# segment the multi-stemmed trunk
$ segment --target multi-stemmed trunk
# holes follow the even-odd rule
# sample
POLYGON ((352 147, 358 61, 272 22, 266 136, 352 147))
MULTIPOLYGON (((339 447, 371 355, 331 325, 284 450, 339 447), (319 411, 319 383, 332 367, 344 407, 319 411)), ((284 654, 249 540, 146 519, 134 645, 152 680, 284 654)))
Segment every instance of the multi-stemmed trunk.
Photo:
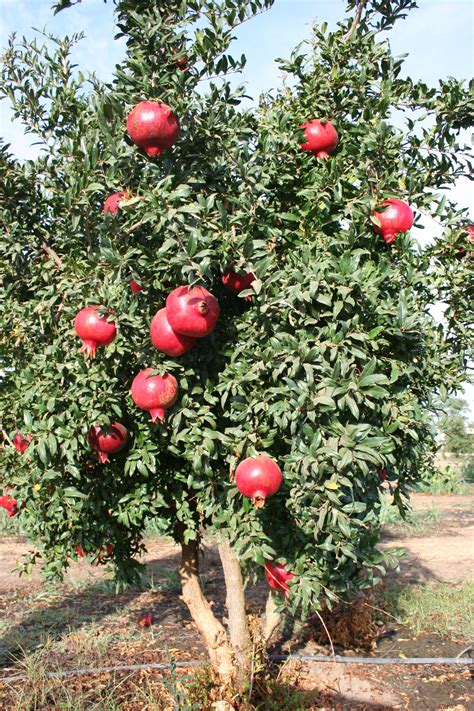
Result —
MULTIPOLYGON (((252 664, 253 645, 246 613, 243 580, 240 565, 235 552, 227 540, 223 540, 218 547, 223 569, 226 589, 227 623, 226 627, 215 615, 210 603, 206 598, 201 587, 199 575, 199 539, 182 544, 182 561, 180 569, 182 588, 182 597, 201 636, 207 649, 211 663, 223 687, 230 687, 238 691, 242 690, 245 682, 249 677, 252 664)), ((268 599, 261 635, 264 642, 269 639, 280 619, 275 607, 274 598, 270 595, 268 599)))

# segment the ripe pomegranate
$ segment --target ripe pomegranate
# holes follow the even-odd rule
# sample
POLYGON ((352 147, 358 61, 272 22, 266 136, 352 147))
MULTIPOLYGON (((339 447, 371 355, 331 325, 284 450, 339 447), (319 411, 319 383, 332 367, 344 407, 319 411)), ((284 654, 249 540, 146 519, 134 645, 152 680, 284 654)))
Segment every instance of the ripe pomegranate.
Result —
POLYGON ((89 555, 93 554, 92 565, 96 566, 106 561, 110 557, 114 550, 114 546, 111 542, 100 547, 98 551, 92 552, 87 551, 81 546, 75 546, 75 552, 79 558, 83 558, 89 555))
POLYGON ((467 224, 466 230, 468 234, 467 237, 468 242, 471 242, 469 243, 474 244, 474 226, 473 224, 469 224, 468 226, 467 224))
POLYGON ((139 293, 145 289, 142 286, 138 284, 136 280, 132 279, 130 282, 130 287, 131 291, 135 294, 139 293))
POLYGON ((301 125, 305 132, 306 143, 300 144, 303 151, 311 151, 317 158, 329 159, 329 153, 335 149, 338 143, 338 135, 331 121, 314 119, 301 125))
POLYGON ((151 157, 158 157, 165 149, 169 148, 178 140, 180 133, 179 122, 169 106, 165 104, 152 101, 142 101, 134 107, 128 116, 126 124, 128 133, 133 142, 147 153, 151 157))
POLYGON ((24 437, 22 433, 18 432, 13 439, 13 444, 16 450, 22 454, 26 451, 28 445, 32 438, 29 434, 24 437))
POLYGON ((140 408, 150 412, 152 423, 158 419, 163 423, 165 416, 165 411, 174 405, 178 396, 178 385, 174 376, 168 373, 164 375, 149 375, 153 372, 153 368, 147 368, 136 375, 132 383, 132 398, 135 404, 140 408))
POLYGON ((128 438, 128 433, 125 427, 120 422, 116 422, 111 425, 107 426, 94 425, 89 429, 88 440, 92 450, 97 452, 100 462, 103 463, 109 462, 108 454, 114 454, 122 450, 126 445, 128 438))
POLYGON ((285 564, 281 563, 277 563, 274 565, 268 561, 265 565, 265 577, 269 586, 273 589, 279 591, 284 591, 286 596, 290 589, 287 582, 295 577, 294 574, 286 570, 285 564))
POLYGON ((114 216, 118 210, 118 209, 122 207, 123 201, 128 199, 129 195, 127 191, 120 191, 110 195, 106 200, 103 207, 103 213, 105 214, 109 213, 114 216))
MULTIPOLYGON (((18 506, 17 502, 14 497, 10 496, 8 493, 4 493, 0 498, 0 506, 6 510, 9 517, 12 517, 18 513, 18 506)), ((7 487, 8 490, 12 487, 7 487)))
POLYGON ((279 489, 282 483, 282 473, 279 467, 274 460, 265 455, 261 455, 256 457, 251 457, 244 460, 238 465, 235 474, 235 482, 238 489, 242 494, 252 499, 253 504, 258 508, 263 508, 266 498, 276 493, 279 489))
POLYGON ((97 311, 104 309, 100 306, 89 306, 80 310, 75 319, 75 332, 84 343, 80 350, 95 359, 97 347, 109 345, 116 338, 116 327, 114 323, 107 320, 108 316, 101 317, 97 311))
POLYGON ((150 627, 153 623, 153 615, 150 613, 143 613, 138 617, 137 622, 138 626, 145 628, 150 627))
POLYGON ((214 328, 218 319, 220 311, 218 300, 202 286, 191 287, 183 286, 175 289, 169 294, 166 300, 166 316, 173 330, 182 335, 194 337, 204 337, 210 334, 214 328))
POLYGON ((378 471, 378 477, 380 481, 385 481, 387 478, 387 471, 384 467, 384 469, 378 471))
MULTIPOLYGON (((237 294, 244 290, 249 289, 251 285, 256 278, 254 272, 239 274, 228 268, 221 277, 222 282, 227 289, 232 292, 237 294)), ((252 301, 252 295, 249 295, 243 298, 247 301, 252 301)))
POLYGON ((414 214, 409 205, 404 201, 397 199, 389 199, 381 203, 380 207, 387 206, 382 212, 379 212, 377 207, 373 214, 380 222, 382 226, 375 225, 375 229, 383 238, 386 243, 391 245, 395 240, 396 234, 406 232, 412 227, 414 219, 414 214))
POLYGON ((189 351, 197 343, 197 339, 192 337, 180 334, 174 331, 170 325, 166 313, 166 308, 162 308, 157 312, 152 320, 150 327, 150 335, 152 343, 158 350, 172 357, 178 357, 189 351))

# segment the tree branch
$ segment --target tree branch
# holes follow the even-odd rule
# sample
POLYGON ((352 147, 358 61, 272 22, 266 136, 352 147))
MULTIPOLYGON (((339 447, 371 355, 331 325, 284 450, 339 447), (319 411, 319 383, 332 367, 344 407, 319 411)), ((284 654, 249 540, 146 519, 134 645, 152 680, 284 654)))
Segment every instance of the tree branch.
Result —
POLYGON ((265 611, 263 630, 263 637, 265 642, 269 641, 273 633, 278 626, 281 620, 281 613, 277 612, 274 594, 270 589, 268 596, 265 611))
POLYGON ((227 540, 223 540, 218 547, 224 573, 226 588, 226 604, 228 612, 228 625, 230 641, 233 649, 237 666, 237 680, 239 684, 243 682, 247 672, 249 663, 249 656, 252 645, 245 608, 245 601, 241 569, 237 556, 227 540))
POLYGON ((224 685, 230 685, 233 681, 235 673, 232 651, 225 628, 215 616, 209 603, 202 591, 199 578, 199 540, 194 540, 187 543, 182 543, 182 562, 179 570, 182 586, 182 594, 181 598, 188 608, 195 624, 205 643, 212 664, 224 685))
POLYGON ((366 3, 366 0, 359 0, 356 12, 353 21, 349 30, 343 39, 343 41, 347 43, 352 36, 357 27, 360 23, 362 13, 366 3))

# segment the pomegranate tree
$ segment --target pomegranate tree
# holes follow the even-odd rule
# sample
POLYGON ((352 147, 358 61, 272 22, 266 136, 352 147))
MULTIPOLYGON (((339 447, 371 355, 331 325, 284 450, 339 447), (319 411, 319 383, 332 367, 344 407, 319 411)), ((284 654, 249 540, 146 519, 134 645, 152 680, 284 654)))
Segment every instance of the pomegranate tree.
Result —
MULTIPOLYGON (((65 571, 78 545, 93 558, 105 544, 115 545, 108 560, 119 585, 138 582, 149 520, 180 545, 182 595, 222 683, 239 686, 241 707, 255 657, 245 601, 246 581, 271 575, 266 620, 272 620, 271 601, 287 615, 305 615, 337 597, 345 599, 376 581, 383 564, 377 542, 383 495, 403 510, 432 448, 432 413, 440 396, 461 387, 472 343, 469 284, 472 260, 457 258, 457 247, 468 249, 468 213, 443 194, 471 169, 472 156, 461 144, 471 120, 468 88, 454 79, 435 88, 404 78, 402 63, 381 38, 406 10, 407 1, 347 0, 351 13, 332 32, 316 25, 313 37, 282 63, 289 80, 253 106, 232 74, 242 66, 229 45, 238 23, 271 6, 272 0, 114 1, 124 59, 108 82, 82 80, 67 54, 71 42, 8 42, 0 91, 42 147, 21 162, 0 144, 0 220, 4 228, 0 242, 0 391, 4 445, 0 450, 0 490, 20 503, 22 526, 39 544, 24 564, 40 560, 51 577, 65 571), (227 622, 207 598, 199 568, 204 535, 216 539, 227 589, 227 622), (443 227, 427 248, 397 237, 413 223, 411 208, 418 214, 433 214, 443 227), (98 198, 108 187, 136 196, 137 210, 126 207, 104 217, 98 198), (95 426, 122 423, 130 431, 126 446, 114 454, 103 443, 124 444, 95 426), (84 351, 91 355, 113 342, 97 360, 80 358, 72 334, 73 320, 84 351), (22 457, 11 443, 20 430, 33 438, 22 457), (397 249, 387 248, 372 226, 376 223, 386 240, 398 239, 397 249), (441 304, 444 316, 439 324, 431 318, 433 304, 441 304), (188 56, 189 72, 175 63, 188 56), (376 472, 389 471, 383 487, 376 472), (136 297, 133 280, 146 289, 136 297), (392 197, 403 198, 401 213, 392 197)), ((251 624, 259 640, 270 639, 272 628, 258 613, 251 624)))
POLYGON ((279 490, 283 480, 282 473, 280 468, 273 459, 265 455, 246 458, 237 467, 235 474, 235 482, 239 492, 251 499, 256 508, 262 508, 265 504, 266 499, 274 494, 279 490))
POLYGON ((412 227, 414 219, 414 215, 409 205, 402 200, 393 198, 385 201, 380 204, 380 208, 386 208, 380 211, 378 207, 374 212, 373 215, 380 224, 375 224, 376 231, 381 234, 384 240, 388 244, 392 244, 395 240, 397 234, 407 232, 412 227))
POLYGON ((330 153, 334 151, 338 143, 338 135, 331 121, 314 119, 301 125, 301 128, 303 128, 306 142, 300 146, 302 150, 311 152, 317 157, 323 159, 328 159, 330 153))
POLYGON ((167 316, 166 309, 162 307, 155 315, 150 326, 150 338, 155 348, 171 357, 177 357, 183 355, 196 345, 197 339, 189 336, 183 335, 174 331, 169 323, 167 316))
POLYGON ((110 461, 108 455, 115 454, 120 451, 126 446, 128 438, 128 433, 125 427, 120 422, 114 422, 113 424, 105 426, 95 425, 89 429, 88 438, 91 449, 96 452, 101 463, 106 463, 110 461))
POLYGON ((127 132, 134 143, 145 151, 149 157, 155 158, 161 155, 164 150, 169 148, 178 140, 180 133, 179 123, 171 108, 167 104, 151 101, 142 101, 134 107, 127 117, 127 132))
POLYGON ((202 286, 191 287, 181 286, 171 292, 166 299, 166 317, 173 330, 179 334, 196 338, 201 338, 210 334, 216 325, 220 311, 217 299, 202 286))
POLYGON ((74 326, 77 336, 84 342, 80 350, 92 358, 96 358, 96 348, 108 345, 113 342, 116 336, 116 327, 114 322, 110 320, 110 314, 102 315, 99 314, 105 310, 100 306, 91 306, 81 309, 75 318, 74 326))
POLYGON ((165 418, 165 412, 175 404, 178 396, 178 385, 176 380, 173 375, 166 373, 163 375, 152 375, 153 369, 147 368, 136 375, 133 381, 131 390, 134 403, 141 409, 147 410, 150 413, 152 422, 158 421, 163 422, 165 418))

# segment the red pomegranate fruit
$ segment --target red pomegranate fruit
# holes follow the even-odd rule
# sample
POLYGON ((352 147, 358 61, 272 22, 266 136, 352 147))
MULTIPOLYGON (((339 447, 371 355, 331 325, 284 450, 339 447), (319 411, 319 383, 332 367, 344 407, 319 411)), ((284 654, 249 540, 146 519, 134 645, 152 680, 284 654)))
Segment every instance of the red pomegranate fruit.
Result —
POLYGON ((197 343, 197 339, 192 337, 180 334, 174 331, 170 325, 166 313, 166 308, 161 308, 155 315, 152 320, 150 327, 150 335, 153 346, 163 353, 172 357, 178 357, 189 351, 197 343))
MULTIPOLYGON (((256 278, 255 274, 251 272, 249 273, 239 274, 228 268, 221 277, 222 282, 227 289, 235 294, 239 294, 241 291, 249 289, 256 278)), ((252 301, 252 295, 245 296, 243 300, 252 301)))
POLYGON ((26 435, 25 438, 22 433, 18 432, 13 439, 13 445, 18 452, 22 454, 25 452, 31 439, 32 439, 30 435, 26 435))
POLYGON ((111 542, 100 547, 98 551, 91 552, 87 551, 81 546, 75 546, 75 552, 79 558, 83 558, 89 555, 93 554, 92 565, 97 565, 104 562, 110 557, 114 550, 114 546, 111 542))
MULTIPOLYGON (((17 502, 14 497, 10 496, 8 493, 4 493, 0 498, 0 507, 5 509, 9 517, 12 517, 18 513, 18 506, 17 502)), ((6 488, 11 488, 10 486, 6 488)))
POLYGON ((153 368, 147 368, 136 375, 133 381, 131 390, 134 403, 141 409, 149 411, 152 423, 159 419, 163 423, 165 416, 165 411, 174 405, 178 396, 178 385, 176 380, 173 375, 166 373, 163 375, 151 375, 153 368))
POLYGON ((144 628, 150 627, 153 623, 153 615, 150 613, 143 613, 138 617, 137 622, 138 626, 144 628))
POLYGON ((338 135, 332 123, 328 121, 314 119, 301 125, 305 132, 306 143, 300 144, 303 151, 311 151, 317 158, 328 159, 330 154, 336 147, 338 143, 338 135))
POLYGON ((128 438, 128 433, 125 427, 119 421, 107 426, 94 425, 89 430, 88 439, 91 449, 97 453, 101 463, 109 462, 108 454, 114 454, 122 450, 126 445, 128 438))
POLYGON ((75 329, 76 333, 83 342, 81 351, 95 359, 97 347, 106 346, 113 342, 116 336, 116 327, 114 323, 108 320, 108 315, 104 316, 100 316, 98 312, 103 311, 103 307, 99 306, 89 306, 80 310, 75 319, 75 329))
POLYGON ((105 214, 109 213, 114 216, 120 207, 121 208, 124 200, 128 200, 129 196, 127 191, 120 191, 110 195, 106 200, 103 206, 103 213, 105 214))
POLYGON ((130 288, 132 292, 132 293, 137 294, 144 290, 142 286, 138 284, 136 280, 132 279, 130 282, 130 288))
POLYGON ((381 235, 387 244, 392 244, 395 240, 396 234, 407 232, 412 227, 414 219, 414 214, 410 207, 405 201, 395 199, 389 199, 381 203, 380 207, 387 207, 382 212, 378 212, 378 208, 374 211, 373 216, 379 220, 381 226, 375 225, 375 230, 381 235))
POLYGON ((281 563, 277 563, 274 565, 268 561, 265 565, 265 577, 269 586, 273 589, 279 591, 284 591, 287 596, 290 588, 287 583, 295 577, 294 574, 286 570, 285 564, 281 563))
POLYGON ((279 489, 282 483, 282 473, 279 467, 274 460, 265 455, 261 455, 256 457, 251 457, 244 460, 238 465, 235 474, 235 483, 240 493, 252 499, 253 504, 258 508, 263 508, 266 498, 276 493, 279 489))
POLYGON ((180 133, 179 122, 169 106, 165 104, 152 101, 142 101, 134 107, 127 117, 127 132, 134 143, 141 148, 151 157, 158 157, 164 150, 169 148, 178 140, 180 133))
POLYGON ((215 326, 219 316, 220 310, 217 299, 202 286, 191 287, 184 286, 176 288, 169 294, 166 300, 166 315, 169 323, 174 331, 182 335, 198 338, 207 336, 211 333, 215 326))
POLYGON ((378 471, 378 476, 379 480, 383 482, 384 481, 387 479, 387 471, 385 468, 378 471))
POLYGON ((468 226, 467 224, 466 230, 468 234, 467 237, 468 242, 471 242, 469 243, 474 244, 474 226, 473 224, 469 224, 468 226))

